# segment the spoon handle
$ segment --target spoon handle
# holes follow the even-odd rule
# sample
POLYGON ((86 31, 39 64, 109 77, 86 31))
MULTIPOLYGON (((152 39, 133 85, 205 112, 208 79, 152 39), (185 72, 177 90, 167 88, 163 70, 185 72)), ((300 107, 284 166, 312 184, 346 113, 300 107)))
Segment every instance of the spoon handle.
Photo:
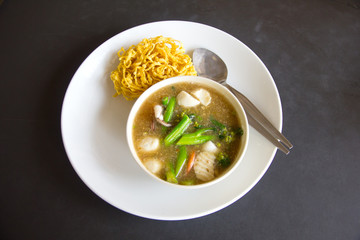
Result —
POLYGON ((271 142, 275 145, 281 150, 287 154, 290 152, 285 150, 282 144, 284 144, 287 148, 291 149, 293 146, 290 141, 286 139, 284 135, 277 130, 270 122, 257 108, 250 100, 241 93, 229 85, 228 84, 224 84, 238 99, 244 108, 246 112, 251 119, 249 119, 249 123, 255 128, 263 135, 270 140, 269 135, 273 137, 279 145, 275 143, 271 139, 271 142))
POLYGON ((290 152, 288 148, 285 147, 282 143, 278 141, 279 140, 272 135, 271 135, 269 131, 268 131, 256 120, 249 114, 247 114, 249 124, 253 127, 266 138, 279 149, 287 155, 290 152))

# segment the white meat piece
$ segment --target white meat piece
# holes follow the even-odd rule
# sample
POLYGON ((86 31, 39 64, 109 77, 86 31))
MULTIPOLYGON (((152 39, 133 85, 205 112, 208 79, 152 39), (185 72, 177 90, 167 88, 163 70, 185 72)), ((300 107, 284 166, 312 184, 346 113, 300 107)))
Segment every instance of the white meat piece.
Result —
POLYGON ((163 120, 163 107, 160 105, 155 105, 154 108, 154 112, 155 118, 162 120, 163 120))
POLYGON ((172 126, 171 124, 167 123, 164 121, 162 120, 164 119, 163 112, 163 107, 160 105, 155 105, 154 108, 154 114, 156 121, 160 123, 162 125, 168 127, 172 126))
POLYGON ((208 152, 200 152, 196 157, 194 164, 194 170, 197 178, 203 181, 209 181, 215 178, 215 172, 214 174, 215 168, 215 154, 208 152))
POLYGON ((212 141, 208 141, 202 145, 202 151, 207 152, 209 152, 215 154, 217 153, 219 149, 216 146, 212 141))
POLYGON ((209 92, 206 90, 201 88, 197 90, 192 92, 192 95, 196 97, 200 102, 202 105, 207 106, 211 103, 211 96, 209 92))
POLYGON ((146 158, 148 159, 144 159, 143 163, 146 168, 151 172, 156 175, 160 173, 160 172, 163 168, 163 162, 156 158, 146 158))
POLYGON ((177 96, 177 102, 180 106, 187 107, 193 107, 198 105, 199 103, 200 105, 200 101, 199 101, 193 97, 188 93, 184 91, 181 91, 177 96))
POLYGON ((139 150, 142 151, 148 152, 155 151, 157 148, 158 150, 159 144, 160 142, 158 138, 154 137, 151 137, 147 136, 140 141, 139 146, 139 150))

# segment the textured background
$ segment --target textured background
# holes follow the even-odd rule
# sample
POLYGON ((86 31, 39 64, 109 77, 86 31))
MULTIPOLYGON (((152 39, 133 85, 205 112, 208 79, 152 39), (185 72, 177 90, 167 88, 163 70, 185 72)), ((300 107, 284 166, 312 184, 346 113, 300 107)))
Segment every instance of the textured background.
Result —
POLYGON ((0 190, 0 239, 284 239, 360 239, 360 158, 358 152, 360 145, 360 1, 320 0, 314 1, 276 0, 262 1, 256 0, 236 1, 205 0, 193 1, 154 0, 150 1, 95 0, 89 1, 14 1, 0 1, 0 190), (100 44, 117 33, 141 24, 161 20, 186 20, 208 24, 231 34, 249 46, 263 61, 271 73, 277 85, 282 102, 284 119, 283 133, 296 145, 288 157, 278 151, 271 166, 259 183, 245 196, 225 209, 210 215, 193 220, 168 222, 145 219, 128 214, 109 205, 89 190, 76 174, 69 162, 64 150, 60 130, 60 116, 63 97, 72 76, 83 60, 100 44))

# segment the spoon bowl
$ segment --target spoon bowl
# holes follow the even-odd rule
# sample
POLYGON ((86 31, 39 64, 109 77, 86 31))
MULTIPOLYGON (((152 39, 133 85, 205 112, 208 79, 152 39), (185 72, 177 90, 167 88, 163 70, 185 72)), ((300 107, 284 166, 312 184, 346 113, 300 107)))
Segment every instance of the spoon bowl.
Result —
POLYGON ((223 60, 221 58, 211 51, 204 48, 198 48, 194 50, 193 55, 193 63, 198 74, 200 76, 206 77, 216 81, 220 83, 225 83, 227 78, 228 72, 227 67, 223 60))

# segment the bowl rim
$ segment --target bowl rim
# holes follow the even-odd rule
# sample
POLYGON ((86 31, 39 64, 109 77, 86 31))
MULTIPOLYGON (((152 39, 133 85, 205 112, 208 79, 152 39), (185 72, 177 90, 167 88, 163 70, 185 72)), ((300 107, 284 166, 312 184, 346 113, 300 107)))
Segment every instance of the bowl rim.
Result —
POLYGON ((171 77, 156 83, 143 92, 136 100, 128 116, 126 127, 126 138, 129 149, 133 157, 139 166, 149 175, 156 180, 168 185, 184 189, 193 189, 204 188, 215 184, 221 181, 231 174, 240 164, 246 152, 249 139, 249 126, 247 117, 244 108, 234 94, 224 86, 217 82, 208 78, 199 76, 177 76, 175 77, 171 77), (212 180, 204 183, 193 185, 174 184, 162 179, 151 172, 145 167, 141 160, 137 155, 133 142, 132 131, 133 122, 138 111, 145 99, 146 99, 156 91, 171 84, 176 84, 187 81, 188 82, 198 82, 201 84, 210 84, 206 86, 217 91, 221 88, 220 93, 226 98, 235 109, 239 117, 244 134, 242 136, 243 138, 240 144, 241 149, 238 153, 236 159, 228 169, 219 176, 212 180))

